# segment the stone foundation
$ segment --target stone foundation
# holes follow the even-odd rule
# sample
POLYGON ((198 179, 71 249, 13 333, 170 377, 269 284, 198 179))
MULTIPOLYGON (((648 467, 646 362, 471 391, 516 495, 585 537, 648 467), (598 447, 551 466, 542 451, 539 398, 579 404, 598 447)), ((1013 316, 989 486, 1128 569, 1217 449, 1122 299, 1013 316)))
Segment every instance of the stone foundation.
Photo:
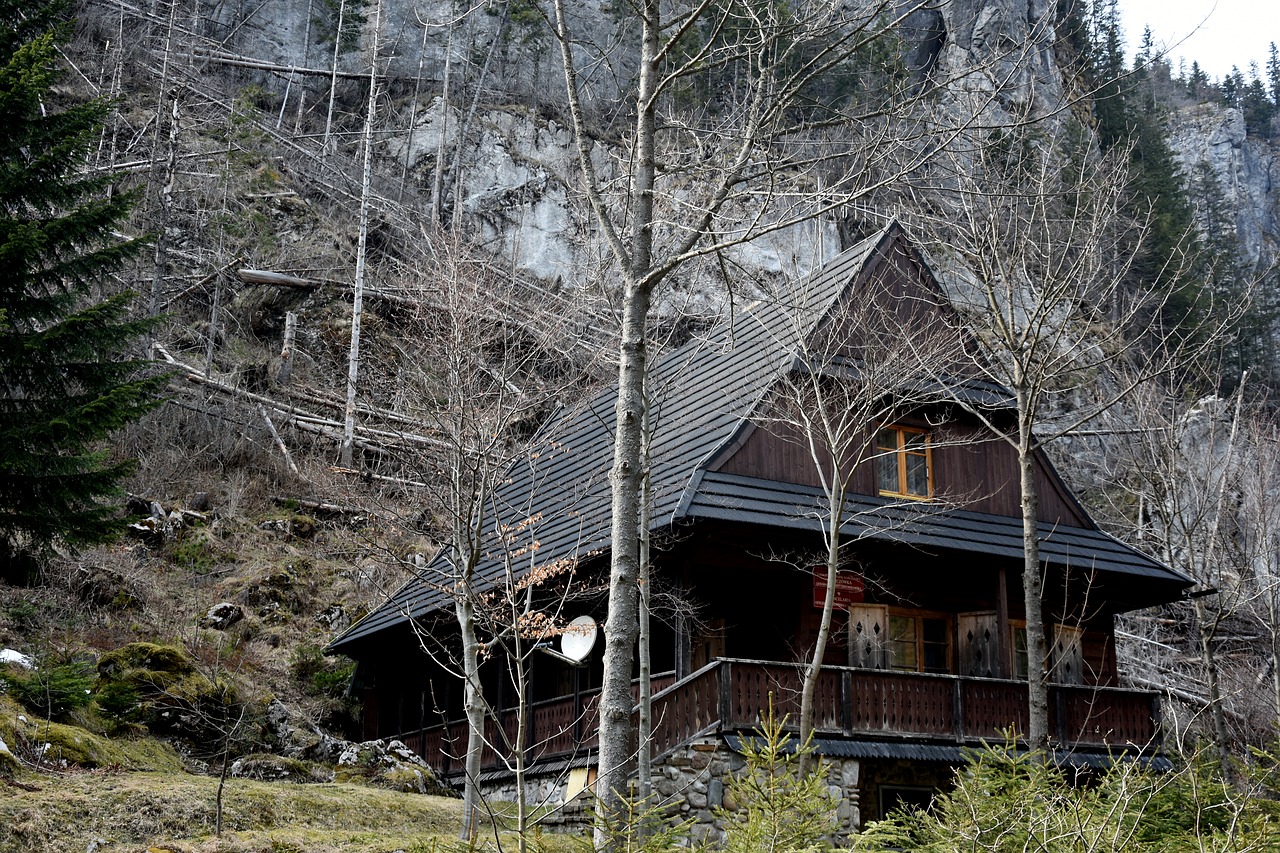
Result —
MULTIPOLYGON (((722 737, 712 735, 692 741, 656 763, 653 772, 655 793, 663 818, 671 824, 691 822, 690 844, 723 841, 725 825, 741 807, 733 795, 733 777, 746 767, 744 757, 729 748, 722 737)), ((564 766, 553 772, 532 773, 526 781, 527 800, 531 807, 539 805, 552 812, 542 821, 544 825, 564 830, 587 828, 590 818, 585 791, 565 799, 573 773, 582 774, 587 769, 564 766)), ((856 759, 822 759, 829 793, 838 804, 831 835, 843 839, 861 828, 863 817, 862 798, 863 762, 856 759)), ((517 787, 510 775, 481 782, 484 796, 494 802, 514 802, 517 787)), ((573 777, 575 784, 582 782, 582 775, 573 777)))

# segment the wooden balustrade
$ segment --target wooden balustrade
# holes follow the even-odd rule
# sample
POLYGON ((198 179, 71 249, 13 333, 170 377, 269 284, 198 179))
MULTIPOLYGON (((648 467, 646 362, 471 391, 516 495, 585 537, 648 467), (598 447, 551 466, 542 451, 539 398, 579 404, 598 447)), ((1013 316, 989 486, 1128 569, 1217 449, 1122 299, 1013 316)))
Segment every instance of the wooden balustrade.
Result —
MULTIPOLYGON (((815 694, 815 729, 824 736, 922 739, 935 742, 974 743, 980 740, 999 741, 1010 731, 1021 736, 1027 729, 1027 690, 1023 682, 841 667, 824 667, 815 694)), ((775 715, 794 727, 798 718, 803 671, 800 665, 722 658, 676 683, 671 675, 654 680, 652 752, 658 758, 699 735, 713 731, 744 731, 758 727, 761 714, 772 700, 775 715)), ((1127 689, 1054 685, 1050 687, 1050 729, 1063 746, 1149 747, 1157 745, 1159 709, 1155 693, 1127 689)), ((561 757, 596 748, 598 690, 532 704, 528 710, 527 741, 530 762, 561 757)), ((466 738, 465 720, 399 736, 409 746, 448 773, 459 769, 466 738)), ((518 720, 513 710, 500 715, 507 736, 514 739, 518 720)), ((487 749, 482 763, 485 769, 499 768, 498 756, 487 749)), ((488 721, 489 741, 496 743, 498 721, 488 721)))

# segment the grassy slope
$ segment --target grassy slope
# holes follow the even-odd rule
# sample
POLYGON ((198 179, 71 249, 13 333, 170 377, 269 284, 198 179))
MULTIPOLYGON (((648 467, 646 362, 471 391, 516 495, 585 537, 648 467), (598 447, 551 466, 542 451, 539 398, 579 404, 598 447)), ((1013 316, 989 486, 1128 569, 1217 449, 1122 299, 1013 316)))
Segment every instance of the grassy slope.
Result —
POLYGON ((305 851, 309 853, 448 850, 459 822, 458 801, 344 784, 301 785, 228 780, 224 797, 224 830, 222 840, 213 838, 217 779, 180 774, 92 772, 58 776, 25 776, 22 782, 39 789, 31 792, 0 782, 0 853, 86 850, 95 839, 103 839, 102 850, 237 851, 305 851))

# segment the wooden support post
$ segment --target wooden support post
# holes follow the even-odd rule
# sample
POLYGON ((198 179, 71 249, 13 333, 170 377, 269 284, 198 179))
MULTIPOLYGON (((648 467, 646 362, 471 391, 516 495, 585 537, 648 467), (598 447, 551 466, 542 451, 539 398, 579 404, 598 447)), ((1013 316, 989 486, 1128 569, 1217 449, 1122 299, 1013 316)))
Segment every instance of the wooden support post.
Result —
POLYGON ((844 669, 841 673, 840 688, 840 723, 843 733, 852 735, 853 673, 844 669))
POLYGON ((1068 744, 1067 733, 1066 694, 1063 686, 1059 685, 1050 687, 1053 710, 1056 717, 1054 729, 1059 745, 1064 745, 1068 744))
POLYGON ((963 742, 965 736, 964 721, 963 682, 962 678, 952 678, 952 698, 953 730, 956 742, 963 742))
POLYGON ((1007 569, 1002 563, 998 568, 997 591, 997 627, 999 634, 997 645, 999 657, 997 670, 1001 678, 1013 678, 1012 657, 1012 637, 1009 623, 1007 569))
POLYGON ((1160 694, 1153 692, 1151 696, 1151 705, 1150 710, 1152 722, 1153 734, 1150 743, 1150 748, 1153 755, 1162 749, 1163 733, 1163 729, 1161 715, 1161 701, 1160 694))
POLYGON ((732 727, 735 722, 733 713, 732 676, 732 667, 729 661, 722 659, 719 663, 718 677, 719 683, 719 709, 720 726, 722 730, 732 727))

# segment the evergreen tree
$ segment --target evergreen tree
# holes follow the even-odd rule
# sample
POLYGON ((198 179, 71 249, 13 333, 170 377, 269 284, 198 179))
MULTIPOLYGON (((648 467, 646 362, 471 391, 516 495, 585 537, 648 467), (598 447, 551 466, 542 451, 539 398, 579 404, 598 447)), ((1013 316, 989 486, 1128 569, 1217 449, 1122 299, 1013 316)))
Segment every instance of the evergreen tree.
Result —
POLYGON ((1193 61, 1189 78, 1187 84, 1187 94, 1194 98, 1200 98, 1205 97, 1205 93, 1209 85, 1209 80, 1207 74, 1199 65, 1197 61, 1193 61))
POLYGON ((126 351, 147 328, 147 323, 129 320, 129 293, 93 302, 93 289, 137 253, 140 243, 114 238, 113 230, 130 209, 129 195, 109 192, 112 176, 87 172, 84 159, 109 107, 102 101, 61 106, 53 87, 58 79, 58 46, 68 38, 67 2, 32 3, 27 0, 0 0, 0 563, 22 551, 38 551, 57 544, 72 548, 109 539, 118 528, 118 510, 100 500, 115 494, 132 465, 110 459, 104 438, 153 407, 164 377, 142 375, 143 363, 126 359, 126 351))
POLYGON ((1271 42, 1269 46, 1269 56, 1267 64, 1267 80, 1272 102, 1280 108, 1280 53, 1275 42, 1271 42))

